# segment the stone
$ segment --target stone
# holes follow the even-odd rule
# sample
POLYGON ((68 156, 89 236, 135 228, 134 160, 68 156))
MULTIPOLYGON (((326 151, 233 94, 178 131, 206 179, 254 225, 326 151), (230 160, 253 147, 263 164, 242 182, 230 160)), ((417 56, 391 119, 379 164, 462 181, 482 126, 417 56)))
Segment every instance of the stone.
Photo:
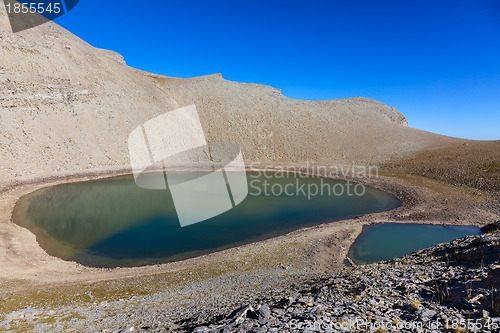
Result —
POLYGON ((428 309, 423 309, 420 313, 420 317, 422 320, 427 321, 431 319, 436 315, 436 311, 428 309))
POLYGON ((264 303, 264 304, 261 305, 258 311, 258 315, 259 319, 267 319, 270 317, 271 313, 270 309, 268 305, 264 303))

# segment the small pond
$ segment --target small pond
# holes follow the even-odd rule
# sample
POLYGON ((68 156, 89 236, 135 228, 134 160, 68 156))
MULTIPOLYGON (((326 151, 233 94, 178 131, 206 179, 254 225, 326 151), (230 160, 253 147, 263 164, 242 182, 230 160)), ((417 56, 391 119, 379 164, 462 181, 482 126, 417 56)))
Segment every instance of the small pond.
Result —
POLYGON ((362 232, 350 248, 349 256, 356 264, 361 264, 394 259, 425 248, 431 247, 440 243, 447 243, 459 238, 482 234, 480 227, 470 226, 436 225, 422 224, 389 223, 382 223, 364 226, 362 232))

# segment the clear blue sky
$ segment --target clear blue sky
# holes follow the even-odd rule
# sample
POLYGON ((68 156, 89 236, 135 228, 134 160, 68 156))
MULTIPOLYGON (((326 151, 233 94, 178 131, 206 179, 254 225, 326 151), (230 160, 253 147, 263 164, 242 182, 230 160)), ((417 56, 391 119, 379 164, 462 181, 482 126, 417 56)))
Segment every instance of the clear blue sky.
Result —
POLYGON ((227 1, 175 1, 81 0, 76 8, 55 21, 94 46, 113 50, 122 54, 129 65, 144 70, 173 77, 188 77, 219 73, 228 80, 266 84, 281 89, 285 96, 300 99, 333 99, 360 96, 373 98, 396 108, 408 117, 410 126, 446 135, 474 139, 500 139, 500 0, 416 0, 274 1, 247 0, 227 1))

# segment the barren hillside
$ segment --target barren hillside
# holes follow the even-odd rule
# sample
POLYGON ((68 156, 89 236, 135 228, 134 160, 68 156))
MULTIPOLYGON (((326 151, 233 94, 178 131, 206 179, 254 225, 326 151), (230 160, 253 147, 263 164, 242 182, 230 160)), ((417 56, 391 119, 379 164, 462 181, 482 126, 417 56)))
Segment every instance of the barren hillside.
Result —
POLYGON ((230 82, 217 75, 186 79, 169 78, 147 73, 128 67, 119 55, 113 52, 94 48, 54 23, 50 23, 12 35, 3 4, 0 4, 0 176, 2 180, 61 172, 69 172, 129 164, 127 142, 128 135, 136 127, 151 118, 179 107, 196 104, 208 141, 227 141, 239 144, 247 161, 319 161, 335 163, 380 163, 397 156, 404 156, 419 150, 462 141, 433 134, 408 127, 405 117, 395 109, 374 100, 361 97, 328 101, 302 101, 286 98, 279 91, 268 86, 230 82))

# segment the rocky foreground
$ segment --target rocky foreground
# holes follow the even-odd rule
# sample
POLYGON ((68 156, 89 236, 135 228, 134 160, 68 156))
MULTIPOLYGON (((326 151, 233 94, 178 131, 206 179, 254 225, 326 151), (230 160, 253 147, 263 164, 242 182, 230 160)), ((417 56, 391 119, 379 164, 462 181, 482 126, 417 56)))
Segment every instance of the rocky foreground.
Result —
POLYGON ((211 323, 199 325, 196 318, 182 322, 184 331, 196 332, 363 332, 500 332, 500 223, 484 228, 485 235, 464 238, 417 252, 397 260, 356 267, 349 271, 340 272, 331 276, 314 279, 303 285, 295 292, 249 304, 230 313, 213 319, 211 323))
MULTIPOLYGON (((483 228, 484 235, 464 238, 417 252, 400 259, 368 265, 357 266, 335 273, 308 273, 285 266, 219 276, 187 284, 182 288, 165 285, 149 295, 138 295, 133 292, 125 298, 56 307, 48 305, 31 307, 0 316, 0 331, 67 332, 225 332, 500 332, 500 222, 483 228)), ((92 292, 82 289, 85 294, 92 299, 92 292)), ((153 287, 145 283, 144 288, 153 287)))

